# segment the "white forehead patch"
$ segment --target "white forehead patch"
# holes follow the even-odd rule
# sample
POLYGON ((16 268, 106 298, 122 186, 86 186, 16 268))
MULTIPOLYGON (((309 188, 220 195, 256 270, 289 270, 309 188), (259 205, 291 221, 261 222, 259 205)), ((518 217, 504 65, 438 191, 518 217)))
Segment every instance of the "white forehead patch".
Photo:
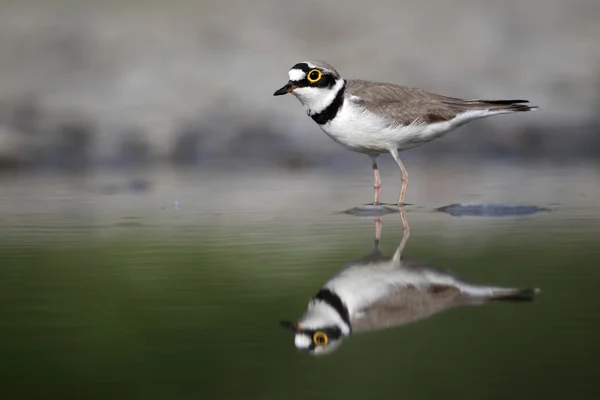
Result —
POLYGON ((303 71, 299 69, 291 69, 288 74, 291 81, 299 81, 303 80, 306 76, 306 73, 303 71))
POLYGON ((295 335, 295 345, 297 348, 304 349, 308 348, 311 344, 312 343, 311 339, 308 335, 299 333, 295 335))

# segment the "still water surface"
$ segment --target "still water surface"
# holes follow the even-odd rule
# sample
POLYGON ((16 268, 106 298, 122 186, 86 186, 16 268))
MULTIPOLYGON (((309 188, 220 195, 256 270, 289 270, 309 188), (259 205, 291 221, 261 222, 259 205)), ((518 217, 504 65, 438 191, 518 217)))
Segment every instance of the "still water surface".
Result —
MULTIPOLYGON (((182 172, 153 172, 133 177, 111 174, 81 177, 13 176, 3 179, 0 200, 0 342, 3 398, 108 398, 181 399, 194 398, 277 399, 346 398, 468 399, 599 398, 598 360, 600 355, 600 214, 599 179, 595 170, 497 169, 447 172, 448 176, 415 173, 409 188, 406 215, 411 230, 402 257, 446 270, 473 284, 542 289, 532 302, 498 303, 449 308, 392 328, 350 334, 336 350, 322 357, 295 350, 294 335, 281 327, 280 320, 298 321, 319 289, 345 265, 373 253, 376 219, 338 213, 370 200, 369 174, 273 173, 250 174, 182 172), (509 201, 546 207, 551 211, 516 218, 454 217, 433 209, 457 201, 509 201)), ((383 216, 379 247, 384 255, 393 256, 404 236, 399 213, 383 216)), ((395 197, 396 182, 384 176, 384 199, 395 197)))

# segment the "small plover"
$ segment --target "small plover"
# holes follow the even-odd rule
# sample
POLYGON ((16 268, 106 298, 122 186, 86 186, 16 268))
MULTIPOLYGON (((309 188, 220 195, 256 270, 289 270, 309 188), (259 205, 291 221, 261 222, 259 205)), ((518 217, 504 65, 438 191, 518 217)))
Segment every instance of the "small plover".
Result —
POLYGON ((362 80, 344 80, 333 66, 323 61, 306 61, 294 65, 288 72, 289 82, 273 94, 276 96, 291 93, 301 102, 307 113, 321 128, 332 139, 347 149, 369 155, 372 159, 374 183, 374 204, 379 204, 381 181, 377 164, 377 157, 384 153, 390 153, 401 170, 401 188, 398 204, 403 206, 408 180, 408 175, 398 153, 431 141, 470 121, 494 115, 529 111, 538 107, 522 104, 528 100, 485 100, 477 99, 467 100, 430 93, 420 89, 385 83, 381 83, 362 80))

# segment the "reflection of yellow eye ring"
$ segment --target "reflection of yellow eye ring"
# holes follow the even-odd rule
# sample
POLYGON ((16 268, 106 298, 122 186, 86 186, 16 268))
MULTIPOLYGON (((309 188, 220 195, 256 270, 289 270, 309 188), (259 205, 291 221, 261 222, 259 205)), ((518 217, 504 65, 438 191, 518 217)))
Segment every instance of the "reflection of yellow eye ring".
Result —
POLYGON ((327 345, 328 341, 328 335, 321 331, 317 331, 313 336, 314 345, 323 346, 327 345))
POLYGON ((321 71, 317 69, 312 69, 307 75, 307 80, 312 83, 318 82, 321 79, 322 75, 321 71))

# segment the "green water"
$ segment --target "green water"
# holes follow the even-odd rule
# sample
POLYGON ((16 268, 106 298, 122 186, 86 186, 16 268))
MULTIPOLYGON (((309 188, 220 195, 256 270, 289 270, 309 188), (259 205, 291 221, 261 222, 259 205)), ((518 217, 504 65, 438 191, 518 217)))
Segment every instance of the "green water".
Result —
MULTIPOLYGON (((435 211, 428 205, 407 207, 411 233, 403 257, 419 259, 454 272, 471 282, 518 287, 540 287, 543 292, 531 303, 486 305, 453 309, 402 327, 350 336, 335 353, 318 358, 296 351, 292 335, 279 327, 279 320, 300 318, 309 300, 340 267, 371 252, 374 233, 374 219, 336 214, 346 206, 356 206, 363 195, 318 207, 280 197, 293 189, 272 185, 265 192, 256 182, 228 195, 241 197, 240 203, 222 199, 200 207, 183 188, 194 187, 194 177, 179 186, 178 207, 160 186, 146 193, 105 195, 77 184, 44 178, 40 181, 7 183, 0 204, 0 322, 1 388, 4 398, 110 398, 177 399, 202 398, 268 399, 347 398, 466 399, 599 398, 598 361, 600 354, 600 242, 600 215, 587 203, 557 205, 552 211, 521 218, 456 218, 435 211), (260 209, 253 208, 252 196, 260 192, 269 201, 260 209)), ((381 249, 391 256, 403 235, 398 214, 384 216, 381 249)), ((302 182, 310 179, 301 176, 285 178, 302 182)), ((294 197, 304 190, 295 185, 294 197)))

